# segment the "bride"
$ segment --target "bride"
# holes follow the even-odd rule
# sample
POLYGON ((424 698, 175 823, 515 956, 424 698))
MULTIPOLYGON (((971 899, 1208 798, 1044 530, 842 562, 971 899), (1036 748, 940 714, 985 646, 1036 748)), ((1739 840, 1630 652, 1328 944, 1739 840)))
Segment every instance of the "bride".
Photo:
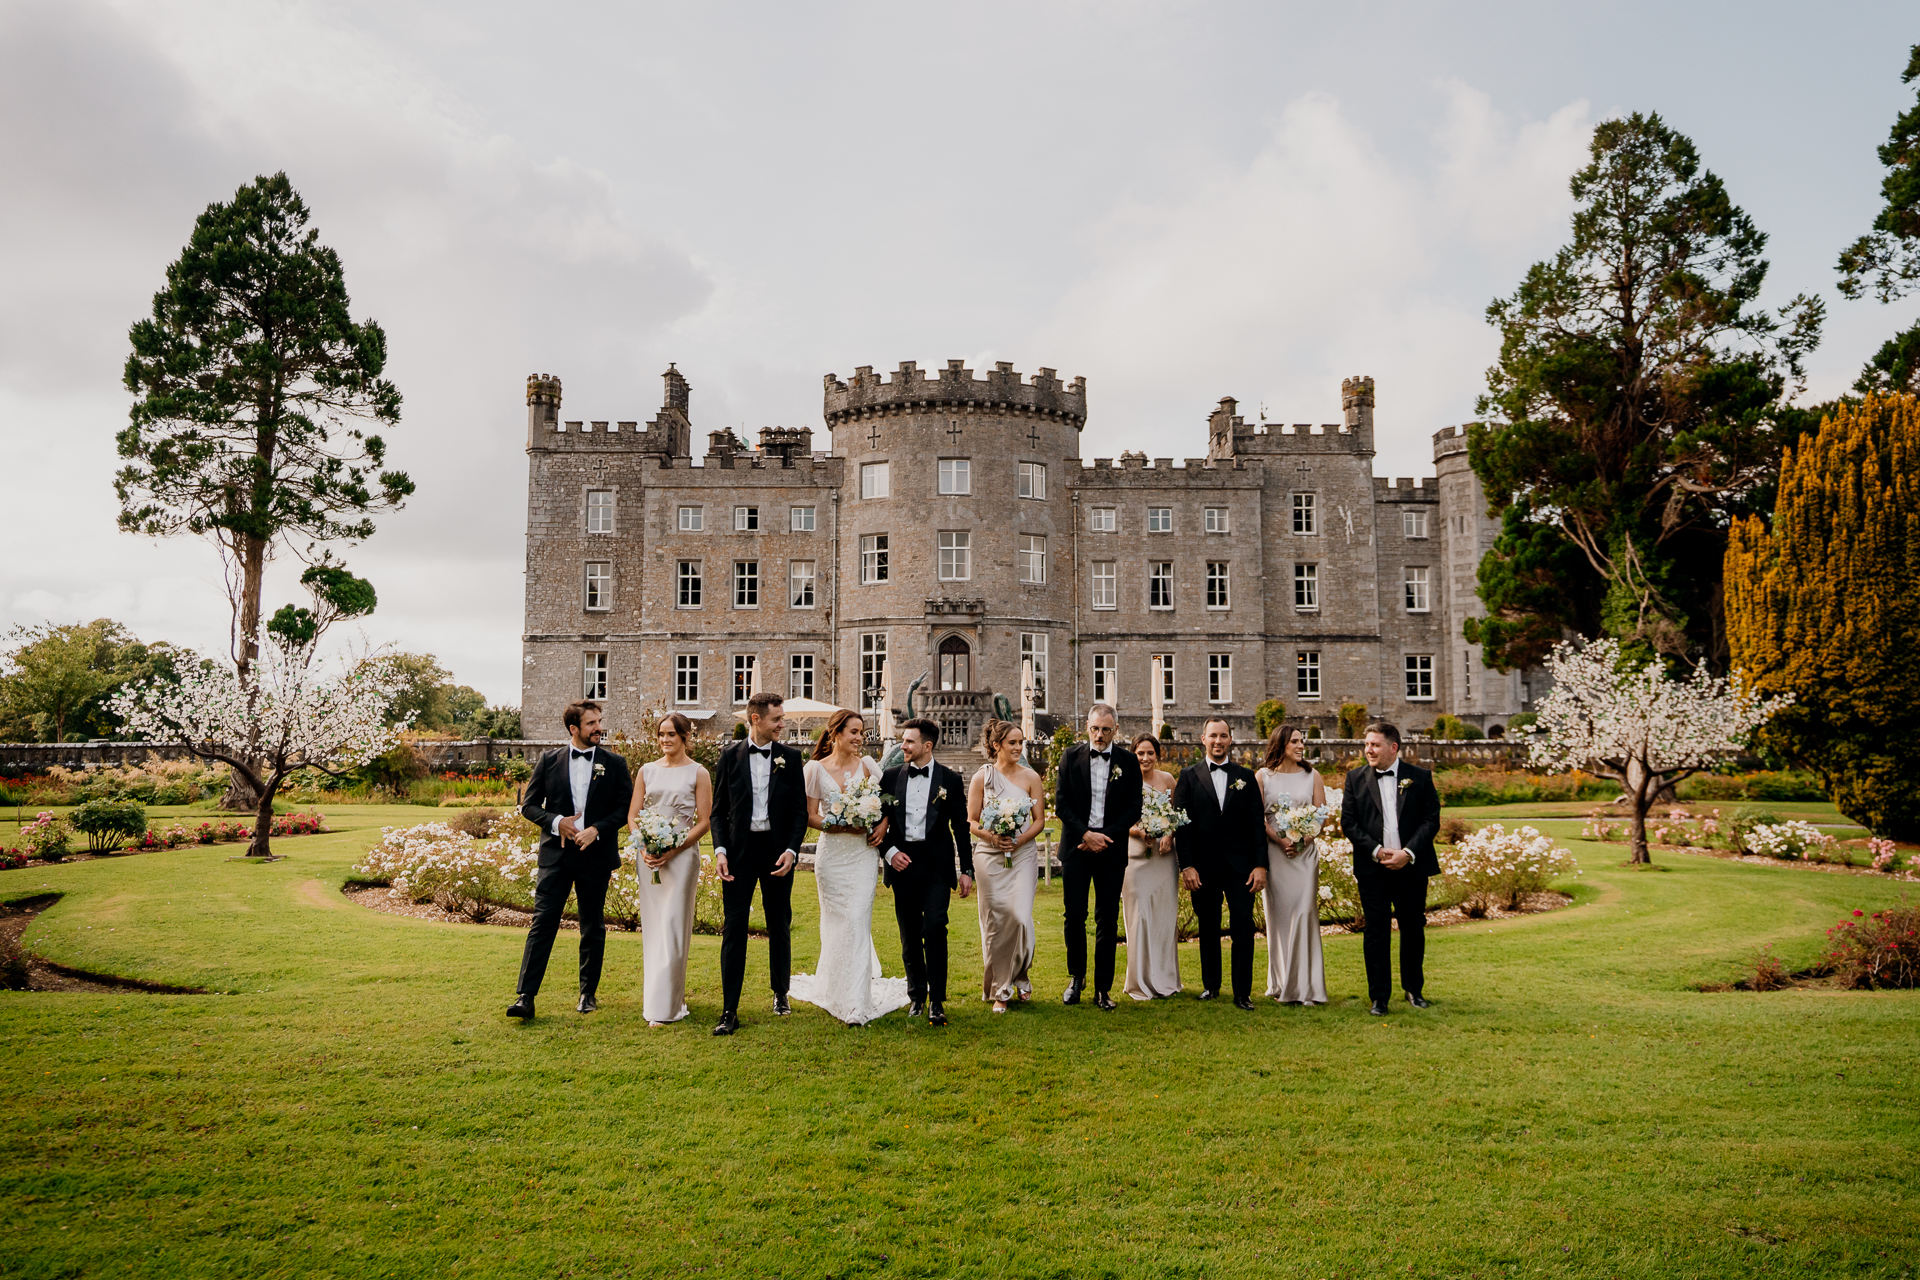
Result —
POLYGON ((885 978, 871 937, 871 920, 879 863, 878 845, 887 834, 884 818, 871 834, 859 828, 824 825, 821 803, 850 788, 863 775, 878 785, 881 772, 876 761, 863 756, 864 722, 857 712, 844 708, 833 713, 804 772, 810 826, 821 831, 813 868, 819 900, 821 949, 817 973, 793 975, 791 997, 819 1006, 850 1025, 861 1025, 910 1003, 906 978, 885 978))

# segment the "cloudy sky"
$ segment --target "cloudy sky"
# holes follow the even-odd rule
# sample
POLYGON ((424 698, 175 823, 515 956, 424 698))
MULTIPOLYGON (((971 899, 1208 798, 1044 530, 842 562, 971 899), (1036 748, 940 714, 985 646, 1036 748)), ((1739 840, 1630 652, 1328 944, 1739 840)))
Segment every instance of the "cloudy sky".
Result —
MULTIPOLYGON (((142 636, 225 652, 228 616, 214 552, 188 537, 157 543, 115 531, 113 432, 126 421, 125 340, 203 208, 259 174, 287 170, 345 264, 355 312, 385 326, 405 416, 388 440, 419 494, 347 558, 383 595, 364 640, 433 654, 496 701, 518 703, 526 374, 562 376, 566 418, 650 418, 669 360, 691 378, 696 430, 818 423, 822 373, 957 358, 1088 377, 1091 416, 1082 452, 1203 453, 1205 412, 1222 394, 1282 422, 1336 420, 1341 376, 1378 379, 1381 474, 1430 474, 1429 433, 1468 418, 1496 346, 1483 309, 1566 237, 1567 186, 1596 120, 1627 110, 1660 110, 1771 236, 1771 301, 1821 291, 1833 310, 1807 395, 1834 395, 1920 304, 1845 303, 1833 288, 1835 254, 1872 220, 1881 170, 1873 151, 1913 92, 1897 80, 1920 29, 1909 5, 1272 3, 670 4, 0 2, 0 447, 6 460, 0 624, 116 617, 142 636)), ((296 598, 291 561, 270 585, 267 608, 296 598)))

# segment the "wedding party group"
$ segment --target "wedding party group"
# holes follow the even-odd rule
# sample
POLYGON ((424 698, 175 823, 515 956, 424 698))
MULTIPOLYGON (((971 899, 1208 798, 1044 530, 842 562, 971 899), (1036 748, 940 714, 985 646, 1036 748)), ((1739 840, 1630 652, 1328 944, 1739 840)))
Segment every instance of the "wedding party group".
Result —
MULTIPOLYGON (((922 718, 901 725, 902 764, 887 770, 865 752, 866 722, 856 709, 834 711, 810 755, 781 740, 786 720, 780 695, 755 693, 747 705, 747 734, 726 747, 712 773, 687 753, 694 727, 677 712, 658 721, 658 755, 633 778, 623 757, 604 748, 601 707, 585 699, 564 708, 569 744, 542 757, 524 791, 522 813, 542 830, 533 912, 509 1017, 530 1018, 569 896, 575 898, 580 936, 578 1012, 595 1012, 605 949, 604 905, 625 826, 639 881, 644 1016, 653 1028, 689 1017, 686 992, 703 839, 709 838, 723 899, 720 1037, 739 1031, 751 912, 758 893, 768 941, 773 1014, 785 1017, 797 999, 858 1027, 905 1007, 911 1019, 947 1026, 949 910, 953 896, 977 898, 982 960, 981 997, 999 1014, 1032 999, 1041 836, 1050 821, 1045 779, 1027 764, 1021 725, 989 719, 978 744, 986 762, 967 779, 934 759, 940 728, 922 718), (814 973, 791 972, 792 888, 808 831, 815 831, 813 876, 818 897, 820 950, 814 973), (891 889, 905 976, 884 975, 871 918, 879 882, 891 889)), ((1319 921, 1319 865, 1331 829, 1348 839, 1366 921, 1363 949, 1372 1015, 1387 1015, 1393 991, 1390 918, 1400 931, 1400 987, 1414 1008, 1428 1008, 1423 989, 1424 916, 1441 806, 1429 772, 1401 759, 1398 729, 1380 721, 1366 727, 1365 758, 1332 801, 1295 725, 1277 727, 1257 771, 1232 761, 1229 723, 1213 718, 1202 729, 1204 756, 1176 776, 1160 767, 1161 742, 1147 733, 1120 747, 1114 708, 1097 702, 1087 713, 1084 736, 1059 759, 1053 791, 1069 979, 1062 1003, 1087 1001, 1089 904, 1093 913, 1092 1005, 1115 1011, 1115 991, 1142 1002, 1182 994, 1177 925, 1183 889, 1195 911, 1202 1001, 1222 997, 1222 910, 1227 920, 1232 1004, 1253 1011, 1256 898, 1265 906, 1268 999, 1290 1005, 1327 1003, 1319 921), (1124 926, 1125 972, 1115 971, 1124 926)))

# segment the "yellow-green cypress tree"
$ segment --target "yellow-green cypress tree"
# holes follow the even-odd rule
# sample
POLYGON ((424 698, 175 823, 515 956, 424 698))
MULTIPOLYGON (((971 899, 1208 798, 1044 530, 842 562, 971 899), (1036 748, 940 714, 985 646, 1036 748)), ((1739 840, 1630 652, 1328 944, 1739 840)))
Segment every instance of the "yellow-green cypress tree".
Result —
POLYGON ((1768 693, 1792 692, 1797 700, 1763 731, 1772 744, 1820 773, 1840 811, 1881 835, 1920 840, 1920 562, 1920 399, 1910 395, 1870 396, 1858 406, 1844 405, 1823 423, 1818 433, 1784 456, 1772 530, 1753 517, 1734 525, 1724 565, 1728 638, 1733 663, 1768 693))

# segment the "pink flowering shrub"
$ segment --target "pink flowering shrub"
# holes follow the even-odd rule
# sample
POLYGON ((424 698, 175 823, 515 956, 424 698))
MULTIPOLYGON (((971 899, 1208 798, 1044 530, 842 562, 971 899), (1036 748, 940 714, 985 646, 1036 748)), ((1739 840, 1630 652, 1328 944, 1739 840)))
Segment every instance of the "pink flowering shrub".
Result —
POLYGON ((1920 904, 1911 903, 1873 913, 1870 918, 1859 909, 1828 931, 1829 947, 1818 967, 1837 976, 1855 989, 1891 988, 1912 988, 1920 984, 1920 904))
POLYGON ((1892 839, 1870 838, 1867 842, 1867 849, 1871 859, 1873 870, 1890 874, 1898 868, 1897 847, 1892 839))
POLYGON ((68 854, 73 832, 70 823, 49 811, 40 811, 33 822, 22 826, 20 836, 34 857, 46 861, 60 861, 68 854))

